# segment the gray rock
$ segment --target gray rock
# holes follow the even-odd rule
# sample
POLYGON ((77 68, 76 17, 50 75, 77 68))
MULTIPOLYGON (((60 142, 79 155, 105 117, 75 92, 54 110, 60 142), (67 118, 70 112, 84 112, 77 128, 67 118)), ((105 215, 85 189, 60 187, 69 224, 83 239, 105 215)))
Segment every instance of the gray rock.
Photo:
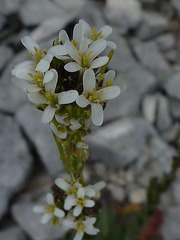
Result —
POLYGON ((178 55, 176 50, 175 49, 171 49, 173 50, 167 51, 164 55, 164 56, 167 61, 172 64, 177 62, 178 58, 178 55))
POLYGON ((11 78, 12 78, 11 74, 11 70, 14 66, 22 61, 26 60, 26 58, 28 54, 27 52, 21 52, 14 57, 3 73, 1 77, 0 86, 0 109, 6 111, 11 112, 15 112, 20 106, 26 102, 27 102, 27 98, 26 94, 16 87, 12 85, 11 78))
POLYGON ((177 73, 173 75, 167 82, 164 87, 166 91, 169 96, 174 98, 178 100, 180 100, 180 93, 179 95, 180 89, 180 73, 177 73))
POLYGON ((0 203, 0 219, 6 211, 10 198, 22 188, 29 174, 31 169, 32 159, 29 153, 25 142, 21 135, 19 128, 15 120, 11 117, 0 114, 0 123, 1 127, 0 132, 1 137, 0 140, 0 150, 1 154, 0 159, 0 196, 1 194, 0 203))
POLYGON ((155 79, 148 71, 144 70, 141 66, 137 65, 135 66, 137 67, 132 68, 128 71, 123 74, 118 74, 114 82, 115 85, 119 85, 121 88, 122 93, 119 97, 113 100, 108 102, 104 115, 105 115, 105 121, 109 121, 113 119, 116 119, 120 117, 123 117, 136 114, 139 112, 139 108, 141 97, 146 93, 152 89, 153 89, 156 84, 156 80, 155 79))
POLYGON ((37 25, 41 23, 45 20, 50 19, 53 17, 58 16, 56 17, 60 16, 61 19, 65 18, 66 19, 67 18, 67 14, 59 7, 51 1, 45 0, 26 0, 28 1, 24 1, 20 8, 20 15, 21 19, 24 24, 24 25, 29 26, 37 25))
POLYGON ((57 34, 58 35, 54 37, 55 40, 58 36, 59 31, 65 27, 67 23, 71 21, 72 20, 72 16, 70 15, 66 15, 61 18, 62 17, 53 17, 44 21, 34 30, 33 31, 30 35, 35 41, 41 41, 57 34))
POLYGON ((72 15, 70 16, 74 16, 78 14, 78 13, 80 14, 84 6, 86 9, 87 5, 86 6, 84 5, 89 3, 88 2, 83 0, 76 0, 76 4, 74 1, 75 0, 65 0, 67 1, 61 0, 52 0, 61 8, 62 8, 70 14, 72 15))
POLYGON ((17 12, 17 9, 18 11, 20 4, 25 0, 0 0, 0 4, 1 8, 0 7, 0 12, 6 15, 16 12, 17 12))
POLYGON ((33 207, 39 205, 46 203, 45 196, 47 192, 47 188, 45 188, 31 193, 31 192, 27 194, 22 196, 21 199, 12 206, 12 214, 14 218, 24 231, 34 240, 50 240, 48 239, 55 240, 64 239, 65 231, 62 227, 62 225, 57 225, 53 228, 49 223, 45 225, 41 224, 41 219, 42 215, 37 214, 33 212, 33 207))
POLYGON ((163 35, 155 39, 155 41, 157 44, 160 50, 160 51, 165 52, 174 48, 176 44, 175 42, 175 38, 172 34, 168 33, 168 34, 163 35))
POLYGON ((118 26, 119 30, 123 33, 125 33, 130 29, 136 28, 139 24, 141 20, 142 13, 141 11, 141 7, 139 2, 135 0, 125 0, 127 1, 121 0, 108 0, 107 3, 105 14, 109 22, 118 26))
POLYGON ((180 101, 179 101, 175 99, 170 99, 170 108, 171 114, 174 119, 180 119, 180 101))
POLYGON ((167 62, 159 51, 159 50, 156 44, 153 42, 141 43, 143 42, 136 42, 136 44, 134 44, 134 51, 136 55, 139 60, 144 66, 155 74, 159 80, 164 81, 171 75, 171 70, 167 62))
POLYGON ((24 234, 22 230, 18 227, 16 226, 14 227, 10 227, 5 229, 1 231, 0 232, 0 240, 25 240, 27 239, 24 234))
POLYGON ((11 58, 13 55, 13 51, 9 47, 1 45, 0 48, 0 71, 2 71, 2 70, 11 58))
POLYGON ((172 121, 170 115, 170 109, 168 99, 162 95, 159 95, 157 99, 157 119, 156 121, 157 127, 159 130, 160 131, 164 131, 171 127, 172 123, 172 121))
POLYGON ((158 13, 154 12, 143 12, 142 22, 141 26, 138 31, 138 35, 140 39, 145 40, 152 38, 162 33, 166 30, 167 30, 168 26, 168 20, 163 16, 158 13))
POLYGON ((42 123, 41 120, 42 112, 39 111, 34 108, 32 104, 28 104, 26 105, 25 105, 17 111, 16 116, 17 121, 20 123, 24 130, 35 146, 38 152, 39 153, 43 163, 50 174, 55 174, 64 168, 59 158, 59 155, 57 147, 55 141, 51 132, 47 123, 47 125, 42 123))
POLYGON ((169 206, 165 209, 164 210, 164 223, 161 229, 161 231, 163 235, 164 240, 175 240, 179 239, 180 233, 179 223, 180 219, 180 207, 178 206, 169 206))
POLYGON ((171 0, 171 3, 175 10, 178 15, 179 17, 180 15, 180 4, 179 0, 171 0))
POLYGON ((142 105, 142 111, 143 115, 150 123, 154 123, 156 118, 157 101, 157 96, 155 95, 146 95, 143 100, 142 105))
POLYGON ((5 24, 6 20, 4 16, 0 13, 0 30, 2 30, 5 24))

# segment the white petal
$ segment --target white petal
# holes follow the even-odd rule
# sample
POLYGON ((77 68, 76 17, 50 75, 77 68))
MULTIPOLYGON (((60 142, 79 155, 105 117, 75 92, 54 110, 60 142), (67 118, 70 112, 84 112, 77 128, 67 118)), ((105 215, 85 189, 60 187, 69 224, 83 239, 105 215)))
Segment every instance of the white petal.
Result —
POLYGON ((90 26, 87 22, 82 19, 78 22, 82 25, 84 33, 86 37, 91 38, 92 36, 92 30, 90 26))
POLYGON ((103 83, 103 87, 106 87, 107 82, 111 80, 112 82, 114 80, 115 76, 115 71, 113 70, 109 70, 111 71, 108 71, 105 75, 103 83))
POLYGON ((65 116, 63 116, 55 115, 55 118, 58 123, 66 125, 69 124, 63 120, 67 117, 65 116))
POLYGON ((48 52, 50 54, 54 56, 59 56, 68 54, 67 53, 67 49, 63 46, 65 45, 57 45, 52 47, 51 47, 48 52))
POLYGON ((100 29, 99 32, 102 31, 103 38, 107 38, 112 32, 112 28, 110 26, 106 25, 100 29))
POLYGON ((72 195, 68 195, 65 200, 64 204, 64 208, 65 210, 69 210, 74 206, 75 206, 77 202, 76 201, 75 197, 72 195))
POLYGON ((28 36, 24 36, 21 40, 22 43, 28 50, 30 52, 33 54, 35 54, 36 53, 35 48, 38 50, 40 50, 40 48, 38 44, 30 37, 28 36))
POLYGON ((99 231, 100 230, 96 228, 91 225, 89 227, 88 225, 85 229, 86 233, 90 235, 97 235, 97 234, 99 231))
POLYGON ((89 69, 85 71, 83 78, 83 89, 85 93, 93 93, 93 91, 96 87, 96 80, 94 72, 92 69, 89 69))
POLYGON ((65 132, 59 132, 58 137, 62 139, 66 139, 67 135, 68 134, 64 131, 65 132))
POLYGON ((101 90, 102 91, 103 91, 101 95, 100 96, 100 100, 109 100, 115 98, 119 96, 121 91, 120 92, 120 87, 116 86, 109 86, 111 87, 107 87, 101 90))
POLYGON ((65 30, 61 30, 59 33, 59 40, 64 43, 69 40, 69 37, 66 31, 65 30))
POLYGON ((82 213, 83 207, 79 206, 76 206, 73 211, 73 215, 76 217, 77 217, 82 213))
POLYGON ((34 208, 33 206, 33 211, 36 213, 44 213, 45 211, 44 207, 42 206, 35 206, 34 208))
POLYGON ((73 40, 75 40, 78 44, 80 42, 83 37, 83 30, 82 25, 78 23, 78 24, 75 25, 73 32, 73 40))
POLYGON ((76 100, 78 96, 78 92, 75 90, 68 90, 70 91, 66 91, 59 93, 58 98, 59 105, 60 104, 68 104, 73 102, 76 101, 76 100))
POLYGON ((90 197, 94 197, 96 193, 95 192, 93 188, 91 187, 87 187, 89 186, 85 187, 85 192, 86 196, 90 197))
POLYGON ((49 71, 53 73, 53 79, 50 81, 46 83, 45 84, 45 91, 50 93, 54 94, 56 87, 58 79, 58 74, 56 70, 54 69, 52 69, 49 71))
POLYGON ((105 57, 100 57, 92 61, 90 66, 92 69, 101 67, 102 66, 103 66, 108 63, 109 59, 109 57, 103 56, 105 57))
POLYGON ((49 69, 50 65, 51 64, 47 61, 43 59, 41 59, 39 63, 38 63, 36 67, 36 71, 45 72, 49 69))
POLYGON ((79 53, 79 52, 75 46, 69 41, 66 41, 65 44, 66 49, 69 55, 78 63, 81 59, 82 58, 78 55, 79 53))
POLYGON ((89 199, 85 200, 85 207, 86 207, 90 208, 95 206, 95 202, 92 200, 87 200, 89 199))
POLYGON ((55 181, 55 184, 61 189, 65 191, 69 191, 68 190, 70 186, 65 180, 61 178, 57 178, 55 181))
POLYGON ((51 122, 50 124, 50 128, 53 133, 59 138, 64 139, 67 137, 67 133, 63 131, 58 131, 57 127, 51 122))
POLYGON ((89 40, 87 38, 83 38, 80 43, 79 50, 80 54, 82 55, 87 51, 89 43, 89 40))
POLYGON ((28 82, 28 81, 14 77, 11 79, 11 80, 14 86, 15 86, 21 89, 25 92, 26 92, 27 87, 32 84, 28 82))
POLYGON ((68 228, 73 229, 76 227, 76 223, 72 220, 68 219, 64 219, 62 223, 63 223, 64 226, 68 228))
POLYGON ((77 192, 77 196, 78 198, 82 198, 82 200, 85 196, 85 189, 83 188, 79 188, 77 192))
POLYGON ((34 68, 35 62, 31 60, 26 60, 28 61, 25 61, 16 65, 11 71, 11 74, 14 75, 15 75, 17 70, 19 69, 26 68, 24 69, 34 70, 34 68))
POLYGON ((44 214, 41 220, 42 225, 43 224, 45 224, 51 219, 51 215, 49 214, 44 214))
POLYGON ((47 71, 44 76, 43 83, 47 83, 51 81, 53 79, 54 75, 53 71, 51 70, 49 71, 47 71))
POLYGON ((60 210, 62 209, 56 208, 55 207, 54 215, 60 218, 63 218, 65 215, 64 211, 60 210))
POLYGON ((73 131, 74 131, 80 128, 81 126, 81 125, 78 120, 74 119, 73 119, 69 122, 73 125, 69 127, 71 128, 70 129, 73 131))
POLYGON ((101 104, 92 103, 91 106, 92 116, 92 120, 94 124, 94 125, 99 126, 101 126, 103 122, 103 109, 101 104))
POLYGON ((42 120, 41 118, 42 123, 50 123, 48 122, 52 121, 53 118, 57 109, 58 108, 53 107, 50 105, 48 105, 44 111, 42 115, 42 120))
POLYGON ((94 225, 97 219, 94 217, 90 217, 92 218, 89 218, 84 221, 83 222, 86 227, 90 225, 94 225))
POLYGON ((94 58, 100 54, 102 52, 103 52, 107 45, 107 42, 103 39, 99 39, 93 43, 88 49, 87 54, 91 52, 92 50, 92 55, 94 58))
POLYGON ((73 240, 81 240, 83 237, 84 236, 84 232, 82 231, 78 232, 80 231, 78 231, 75 236, 73 240))
POLYGON ((35 71, 24 68, 20 69, 20 68, 16 70, 16 72, 15 76, 18 78, 26 80, 30 80, 28 81, 32 80, 32 78, 29 74, 35 75, 37 73, 35 71))
POLYGON ((71 63, 67 63, 64 67, 66 71, 70 72, 74 72, 78 71, 82 69, 82 67, 75 62, 69 62, 71 63))
POLYGON ((47 196, 47 201, 49 205, 54 205, 54 198, 52 194, 50 193, 48 193, 47 196))
POLYGON ((114 42, 110 41, 107 41, 107 46, 113 49, 114 51, 117 47, 117 46, 114 42))
POLYGON ((85 94, 83 94, 79 96, 76 100, 77 105, 81 107, 82 108, 83 108, 90 104, 90 101, 83 95, 85 94))
POLYGON ((35 104, 47 104, 48 102, 48 101, 43 95, 38 92, 36 93, 29 93, 28 96, 29 101, 35 104))
POLYGON ((41 89, 41 88, 34 84, 30 84, 29 82, 26 82, 27 84, 26 90, 29 92, 38 92, 43 89, 41 89))
POLYGON ((104 187, 105 189, 106 183, 103 181, 101 181, 93 185, 93 187, 97 193, 98 192, 101 191, 104 187))

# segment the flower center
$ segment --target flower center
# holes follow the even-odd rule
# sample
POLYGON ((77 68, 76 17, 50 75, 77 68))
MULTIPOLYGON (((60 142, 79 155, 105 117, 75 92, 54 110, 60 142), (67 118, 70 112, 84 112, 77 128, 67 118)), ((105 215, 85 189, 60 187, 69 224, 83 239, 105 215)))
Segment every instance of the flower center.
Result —
POLYGON ((92 33, 92 35, 91 40, 95 41, 104 37, 102 34, 102 31, 96 32, 96 28, 93 28, 92 33))
POLYGON ((84 226, 84 225, 80 220, 77 224, 77 225, 76 229, 78 233, 83 232, 84 232, 85 227, 84 226))
POLYGON ((100 103, 103 101, 101 100, 100 99, 103 92, 103 90, 102 90, 98 92, 97 93, 95 89, 93 89, 94 93, 89 94, 91 93, 84 93, 84 95, 90 102, 95 103, 100 103))
POLYGON ((40 62, 40 61, 45 55, 45 49, 41 49, 38 51, 39 50, 35 47, 34 46, 35 53, 34 54, 31 52, 29 52, 30 56, 33 57, 33 58, 35 61, 40 62))
POLYGON ((84 207, 84 199, 80 198, 77 199, 77 204, 82 207, 84 207))
POLYGON ((36 75, 31 74, 33 73, 28 73, 28 75, 32 78, 31 82, 37 85, 41 88, 44 88, 42 76, 39 70, 36 75))
POLYGON ((51 214, 54 213, 54 206, 52 205, 47 204, 44 208, 47 214, 51 214))

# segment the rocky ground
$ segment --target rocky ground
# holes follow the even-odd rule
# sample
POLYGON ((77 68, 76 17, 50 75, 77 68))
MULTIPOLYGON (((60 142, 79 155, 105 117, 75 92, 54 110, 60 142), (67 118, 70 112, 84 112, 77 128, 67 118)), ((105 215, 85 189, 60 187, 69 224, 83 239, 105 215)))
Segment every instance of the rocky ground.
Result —
MULTIPOLYGON (((95 130, 87 139, 91 149, 91 159, 85 173, 87 181, 94 174, 106 180, 113 195, 117 200, 129 199, 131 203, 142 203, 145 199, 146 188, 151 177, 155 175, 161 176, 163 172, 169 171, 172 157, 179 151, 180 143, 180 29, 180 0, 112 0, 93 2, 85 0, 0 0, 0 153, 0 240, 54 240, 63 239, 64 230, 58 227, 53 228, 40 225, 40 218, 32 212, 32 207, 39 201, 43 201, 43 196, 48 190, 54 178, 64 174, 63 167, 58 160, 58 152, 48 127, 40 122, 41 113, 34 109, 32 105, 28 103, 26 95, 12 85, 10 70, 16 64, 28 58, 28 53, 21 47, 20 38, 25 35, 30 35, 44 47, 49 47, 61 28, 65 29, 70 33, 76 21, 81 17, 97 27, 107 24, 113 26, 113 34, 111 38, 118 46, 110 66, 117 71, 116 83, 121 87, 122 93, 120 97, 110 102, 105 111, 105 122, 104 126, 95 130)), ((180 173, 169 192, 162 199, 161 207, 164 213, 165 221, 161 231, 165 240, 180 240, 180 173)))

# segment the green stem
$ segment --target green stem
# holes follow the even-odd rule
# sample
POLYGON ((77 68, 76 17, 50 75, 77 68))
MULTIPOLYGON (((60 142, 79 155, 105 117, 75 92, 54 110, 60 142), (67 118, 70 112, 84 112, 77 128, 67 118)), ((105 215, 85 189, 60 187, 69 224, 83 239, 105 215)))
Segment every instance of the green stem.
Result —
POLYGON ((114 50, 111 50, 108 56, 109 58, 109 59, 108 63, 101 68, 100 73, 103 74, 104 73, 112 58, 114 53, 114 50))

